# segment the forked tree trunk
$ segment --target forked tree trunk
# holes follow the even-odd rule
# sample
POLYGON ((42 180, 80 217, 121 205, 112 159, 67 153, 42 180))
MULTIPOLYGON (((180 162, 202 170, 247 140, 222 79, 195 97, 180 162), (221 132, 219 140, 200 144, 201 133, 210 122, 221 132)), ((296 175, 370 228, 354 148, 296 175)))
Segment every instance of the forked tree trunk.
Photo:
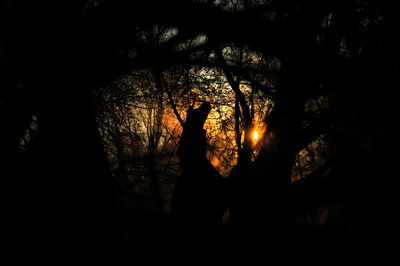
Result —
POLYGON ((179 143, 178 156, 180 163, 180 167, 182 171, 175 186, 172 201, 172 213, 178 227, 179 231, 191 234, 198 234, 199 237, 215 232, 216 226, 221 222, 223 211, 223 192, 224 180, 211 164, 206 157, 207 143, 205 132, 203 128, 204 123, 211 108, 209 103, 205 103, 199 108, 188 112, 181 139, 179 143))

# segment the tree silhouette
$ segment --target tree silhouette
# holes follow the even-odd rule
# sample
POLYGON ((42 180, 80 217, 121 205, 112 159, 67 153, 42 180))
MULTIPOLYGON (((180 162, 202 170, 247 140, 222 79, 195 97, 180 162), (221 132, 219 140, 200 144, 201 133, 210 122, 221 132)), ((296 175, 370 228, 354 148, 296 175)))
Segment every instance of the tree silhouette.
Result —
POLYGON ((156 198, 160 189, 160 155, 164 154, 170 164, 178 162, 175 153, 177 146, 182 180, 190 180, 191 186, 181 185, 180 194, 193 196, 179 212, 198 224, 209 224, 219 201, 208 201, 207 189, 195 183, 196 178, 221 179, 214 167, 217 160, 229 183, 228 198, 230 232, 279 238, 299 229, 295 223, 304 215, 312 225, 323 224, 351 234, 398 233, 398 182, 395 178, 397 141, 395 137, 396 101, 395 92, 399 82, 399 60, 396 11, 399 5, 394 1, 308 1, 296 0, 274 1, 148 1, 139 4, 133 1, 20 1, 8 0, 0 5, 0 83, 0 146, 1 173, 10 191, 12 224, 18 227, 18 239, 24 239, 24 251, 36 246, 59 256, 66 253, 72 241, 74 254, 94 252, 100 260, 108 255, 114 259, 124 242, 114 185, 136 185, 142 175, 140 165, 145 166, 156 198), (255 149, 250 137, 256 122, 263 126, 263 133, 255 149), (317 213, 334 209, 341 211, 330 221, 317 213), (204 109, 204 102, 211 103, 199 121, 190 116, 204 109), (201 163, 204 167, 191 166, 191 162, 201 163), (198 126, 194 131, 189 126, 192 122, 198 126))

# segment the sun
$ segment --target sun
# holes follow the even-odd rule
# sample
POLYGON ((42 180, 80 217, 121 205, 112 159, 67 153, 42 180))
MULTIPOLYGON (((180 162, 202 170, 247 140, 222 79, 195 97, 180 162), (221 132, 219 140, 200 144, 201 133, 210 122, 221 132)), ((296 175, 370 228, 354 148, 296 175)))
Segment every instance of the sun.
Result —
POLYGON ((259 133, 255 130, 253 133, 253 136, 252 141, 255 142, 257 141, 259 137, 259 133))

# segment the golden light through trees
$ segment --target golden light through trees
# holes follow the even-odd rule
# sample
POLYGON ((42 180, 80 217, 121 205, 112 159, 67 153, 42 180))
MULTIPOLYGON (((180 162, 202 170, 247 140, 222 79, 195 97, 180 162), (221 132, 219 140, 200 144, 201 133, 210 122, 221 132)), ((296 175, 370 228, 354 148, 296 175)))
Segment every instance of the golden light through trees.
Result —
POLYGON ((256 129, 255 131, 254 129, 252 140, 254 144, 259 138, 259 134, 256 129))
POLYGON ((213 244, 210 240, 218 240, 218 247, 243 251, 242 242, 256 245, 259 239, 279 253, 292 253, 300 247, 291 243, 304 243, 304 254, 324 241, 329 247, 333 237, 350 244, 373 237, 395 237, 400 231, 397 207, 400 202, 400 182, 397 177, 397 100, 394 92, 400 85, 400 52, 395 36, 397 20, 395 10, 400 7, 400 1, 351 0, 347 1, 209 0, 133 1, 92 0, 78 1, 29 1, 7 0, 0 4, 2 27, 0 34, 0 132, 2 173, 11 207, 10 224, 17 224, 18 251, 35 254, 23 259, 31 262, 53 260, 44 250, 75 259, 84 255, 85 260, 131 265, 142 251, 165 252, 181 258, 177 250, 213 244), (38 16, 53 23, 40 23, 38 16))
POLYGON ((136 70, 114 83, 113 89, 109 88, 104 91, 104 104, 109 107, 100 121, 108 121, 107 125, 102 125, 105 129, 112 128, 112 132, 104 132, 104 137, 109 140, 108 149, 109 157, 113 164, 113 171, 125 173, 127 182, 135 184, 149 175, 150 166, 146 164, 150 151, 155 160, 152 164, 157 166, 156 173, 168 179, 166 183, 173 184, 175 179, 179 172, 178 161, 175 154, 186 118, 186 114, 190 108, 197 108, 205 101, 209 102, 212 108, 204 125, 207 139, 207 158, 222 176, 227 177, 238 162, 240 152, 250 147, 250 160, 254 161, 263 145, 268 145, 268 141, 261 141, 266 131, 266 118, 274 107, 273 97, 264 93, 267 87, 274 96, 275 76, 271 74, 267 77, 260 73, 260 68, 279 72, 280 62, 275 58, 264 57, 246 48, 240 48, 230 45, 227 49, 223 49, 222 55, 224 59, 225 71, 217 67, 171 67, 158 72, 147 69, 136 70), (232 69, 244 64, 248 73, 247 79, 238 76, 232 69), (247 137, 245 130, 249 125, 252 129, 247 137), (119 149, 125 151, 118 153, 119 149))

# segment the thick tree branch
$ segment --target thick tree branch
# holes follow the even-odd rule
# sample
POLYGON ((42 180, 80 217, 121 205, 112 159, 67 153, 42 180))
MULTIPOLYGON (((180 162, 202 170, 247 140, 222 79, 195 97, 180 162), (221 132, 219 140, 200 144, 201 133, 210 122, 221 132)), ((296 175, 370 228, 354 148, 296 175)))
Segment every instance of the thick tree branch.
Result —
POLYGON ((345 108, 344 106, 345 102, 343 99, 341 100, 338 99, 327 108, 322 114, 315 118, 309 121, 309 126, 300 131, 298 135, 295 140, 295 149, 294 151, 296 154, 328 129, 332 124, 337 117, 342 114, 345 108))

